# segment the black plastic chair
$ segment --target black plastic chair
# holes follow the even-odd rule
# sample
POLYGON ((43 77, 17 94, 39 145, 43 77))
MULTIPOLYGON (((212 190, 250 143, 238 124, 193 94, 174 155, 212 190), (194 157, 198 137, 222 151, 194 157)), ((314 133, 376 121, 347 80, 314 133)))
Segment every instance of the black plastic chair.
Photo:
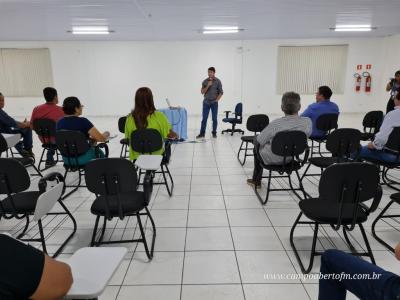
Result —
MULTIPOLYGON (((56 144, 58 149, 63 157, 65 170, 64 177, 66 183, 67 176, 71 172, 78 172, 78 184, 66 185, 66 188, 72 188, 72 190, 68 193, 63 196, 63 200, 69 196, 73 193, 80 187, 86 187, 82 183, 82 178, 84 175, 85 167, 86 165, 79 164, 78 158, 82 155, 89 151, 91 147, 91 143, 83 133, 79 131, 61 130, 56 132, 56 144)), ((95 146, 95 150, 97 153, 100 148, 105 148, 105 156, 108 157, 108 148, 105 143, 101 143, 95 146)))
POLYGON ((271 149, 274 154, 282 157, 282 163, 278 165, 268 165, 264 163, 260 154, 260 145, 255 142, 254 151, 260 163, 262 168, 268 170, 269 172, 268 176, 264 176, 261 178, 268 178, 266 198, 263 200, 255 185, 254 190, 260 202, 264 205, 268 202, 270 192, 275 191, 293 191, 298 198, 302 199, 296 191, 301 191, 305 196, 305 192, 298 172, 307 160, 309 152, 309 149, 307 143, 307 137, 305 133, 301 131, 283 131, 277 133, 273 139, 271 145, 271 149), (272 178, 287 178, 289 183, 289 188, 273 189, 270 187, 272 178), (291 176, 293 172, 295 173, 299 183, 299 187, 295 188, 292 183, 291 176), (281 175, 272 176, 272 172, 277 172, 281 175), (304 159, 299 157, 304 153, 304 159))
POLYGON ((317 129, 326 132, 325 136, 319 137, 310 137, 311 143, 311 153, 310 157, 313 157, 314 152, 314 148, 318 147, 318 152, 320 156, 322 156, 323 152, 321 152, 321 144, 326 142, 327 137, 330 132, 338 128, 338 114, 333 113, 331 114, 324 114, 319 116, 316 121, 316 125, 317 129), (318 144, 318 146, 314 146, 314 142, 318 144))
POLYGON ((355 162, 353 163, 344 163, 331 165, 323 172, 319 184, 319 197, 315 198, 307 197, 299 202, 300 212, 293 225, 290 234, 290 243, 303 273, 309 273, 313 265, 314 257, 323 253, 316 251, 316 244, 320 225, 329 225, 336 231, 342 229, 344 237, 352 253, 358 256, 368 256, 375 265, 375 261, 365 231, 362 224, 367 220, 370 213, 375 211, 378 206, 382 196, 382 190, 379 184, 379 169, 374 164, 355 162), (294 243, 294 230, 298 224, 314 225, 314 232, 313 236, 310 260, 307 269, 303 264, 294 243), (354 230, 357 224, 360 229, 368 252, 359 253, 350 242, 347 232, 354 230), (373 199, 371 206, 368 207, 364 202, 373 199), (303 215, 310 219, 306 221, 299 221, 303 215))
POLYGON ((0 217, 6 219, 16 219, 20 220, 25 219, 26 223, 22 231, 17 237, 23 241, 40 242, 42 245, 43 252, 47 253, 45 238, 43 231, 42 220, 42 215, 67 215, 71 220, 73 224, 73 231, 56 251, 53 257, 57 256, 62 250, 75 233, 77 228, 76 221, 61 199, 62 192, 64 191, 64 179, 61 174, 53 172, 40 179, 38 186, 40 191, 28 191, 31 183, 29 175, 22 163, 12 158, 0 158, 0 195, 4 195, 7 197, 0 202, 0 217), (39 238, 23 238, 29 227, 30 219, 33 215, 38 224, 39 232, 39 238), (65 212, 48 212, 57 201, 65 212), (53 182, 56 184, 55 189, 47 191, 47 182, 53 182), (56 197, 53 199, 50 197, 56 197), (47 203, 49 201, 52 203, 47 203))
POLYGON ((370 111, 364 116, 362 124, 363 126, 363 132, 361 135, 361 140, 366 141, 370 140, 371 141, 373 140, 375 135, 379 130, 382 123, 384 117, 384 113, 381 111, 370 111))
POLYGON ((96 220, 91 242, 91 246, 97 246, 101 244, 139 242, 143 243, 148 258, 152 260, 156 233, 156 228, 148 207, 151 197, 153 187, 151 173, 147 172, 144 178, 143 191, 137 191, 137 176, 135 166, 131 161, 121 158, 105 158, 94 160, 88 163, 86 167, 85 178, 88 190, 95 194, 96 198, 91 207, 92 214, 96 215, 96 220), (130 216, 136 216, 141 234, 141 239, 121 240, 103 241, 104 234, 106 229, 106 223, 114 218, 118 218, 121 220, 130 216), (141 216, 147 216, 151 222, 153 233, 152 243, 149 251, 141 216), (100 236, 96 239, 100 217, 104 219, 100 234, 100 236))
MULTIPOLYGON (((150 154, 163 148, 164 146, 164 152, 162 156, 162 160, 160 165, 161 171, 152 172, 153 176, 156 174, 162 174, 164 180, 160 182, 154 182, 155 185, 164 184, 166 187, 169 196, 171 196, 174 188, 174 182, 172 176, 168 167, 170 161, 171 153, 171 144, 169 140, 163 141, 161 134, 155 129, 149 129, 139 129, 132 132, 130 141, 132 149, 136 152, 143 154, 150 154), (167 176, 167 174, 171 182, 171 186, 168 185, 167 176)), ((139 183, 143 171, 139 169, 139 174, 138 181, 139 183)))
POLYGON ((350 128, 340 128, 330 133, 327 137, 326 148, 332 155, 331 157, 310 157, 308 161, 309 163, 302 176, 302 180, 306 176, 320 176, 324 169, 331 165, 335 163, 339 163, 352 161, 354 155, 354 159, 357 159, 361 147, 360 143, 361 133, 359 130, 350 128), (321 173, 317 174, 307 174, 307 172, 312 165, 321 169, 321 173))
POLYGON ((56 163, 63 161, 59 159, 59 153, 55 142, 56 126, 56 122, 50 119, 36 119, 33 123, 33 128, 34 130, 41 140, 43 149, 39 160, 38 169, 41 171, 48 169, 46 168, 41 169, 41 164, 47 160, 43 159, 44 155, 47 151, 51 150, 55 151, 56 157, 56 163))
MULTIPOLYGON (((33 175, 43 177, 40 171, 35 165, 35 159, 32 157, 19 157, 13 156, 9 158, 16 160, 16 161, 20 162, 25 168, 27 168, 31 167, 35 170, 36 174, 30 174, 33 175)), ((8 151, 9 149, 7 142, 4 137, 0 134, 0 157, 1 155, 1 154, 8 151)))
POLYGON ((241 139, 242 142, 238 151, 237 157, 242 166, 245 164, 247 155, 248 156, 253 156, 253 148, 248 147, 249 143, 253 145, 253 141, 257 134, 261 132, 269 123, 269 118, 267 115, 263 114, 257 114, 255 115, 251 115, 247 120, 246 125, 246 129, 249 131, 255 133, 252 135, 246 136, 242 136, 241 139), (240 156, 241 151, 244 151, 244 154, 243 161, 241 161, 240 156), (243 144, 245 144, 245 147, 243 147, 243 144), (250 153, 247 152, 250 151, 250 153))
POLYGON ((221 132, 222 134, 230 132, 232 136, 235 132, 238 132, 242 134, 244 134, 244 131, 240 129, 236 129, 236 125, 238 124, 242 124, 242 117, 243 107, 242 103, 238 103, 235 107, 234 113, 234 117, 229 117, 229 113, 230 115, 231 111, 225 111, 226 117, 222 120, 224 123, 228 123, 231 124, 232 127, 229 129, 224 130, 221 132))
POLYGON ((379 166, 381 170, 381 176, 382 180, 381 185, 386 185, 391 188, 397 191, 400 191, 400 188, 393 186, 400 184, 398 181, 389 178, 388 173, 391 170, 400 168, 400 127, 395 127, 390 135, 383 151, 396 155, 396 160, 393 162, 388 162, 367 158, 364 159, 379 166))
MULTIPOLYGON (((121 148, 120 157, 123 158, 127 158, 129 153, 129 139, 125 137, 120 140, 121 148)), ((121 117, 120 117, 118 121, 118 128, 120 133, 125 134, 125 125, 127 117, 125 116, 121 117)))

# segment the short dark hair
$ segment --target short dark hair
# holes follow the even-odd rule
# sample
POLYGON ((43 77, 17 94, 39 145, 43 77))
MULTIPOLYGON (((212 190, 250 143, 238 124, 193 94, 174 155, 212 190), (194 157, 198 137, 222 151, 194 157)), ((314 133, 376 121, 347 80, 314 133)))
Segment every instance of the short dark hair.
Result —
POLYGON ((318 89, 318 93, 324 97, 324 99, 330 99, 332 95, 333 94, 331 89, 327 86, 320 86, 318 89))
POLYGON ((400 70, 399 70, 395 72, 395 76, 396 76, 400 75, 400 70))
POLYGON ((4 96, 3 95, 0 91, 0 96, 4 96))
POLYGON ((210 67, 209 66, 208 71, 211 71, 215 73, 215 68, 214 67, 210 67))
POLYGON ((300 104, 300 96, 298 93, 294 92, 286 92, 286 93, 282 95, 281 110, 287 115, 293 115, 297 113, 300 109, 301 105, 300 104))
POLYGON ((75 114, 76 110, 76 109, 81 107, 81 103, 79 99, 76 97, 68 97, 64 99, 63 104, 63 110, 66 115, 71 115, 75 114))
POLYGON ((52 102, 57 95, 57 90, 55 88, 51 87, 47 87, 43 89, 43 94, 46 101, 47 102, 52 102))

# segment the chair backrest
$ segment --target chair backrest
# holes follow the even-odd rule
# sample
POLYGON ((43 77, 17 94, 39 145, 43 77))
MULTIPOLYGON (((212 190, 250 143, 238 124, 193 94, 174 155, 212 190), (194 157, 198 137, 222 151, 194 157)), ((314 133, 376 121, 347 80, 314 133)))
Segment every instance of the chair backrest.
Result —
POLYGON ((47 215, 54 206, 57 201, 61 198, 63 192, 64 184, 63 182, 59 182, 54 186, 40 195, 37 201, 34 214, 34 221, 36 221, 40 220, 43 216, 47 215))
POLYGON ((120 117, 118 121, 118 128, 120 133, 125 133, 125 125, 127 117, 125 116, 121 117, 120 117))
POLYGON ((28 189, 30 185, 30 178, 28 173, 26 169, 23 164, 16 160, 11 158, 0 158, 0 194, 7 195, 18 193, 24 191, 28 189))
POLYGON ((370 111, 365 115, 363 119, 362 124, 364 128, 364 132, 367 132, 367 128, 369 129, 368 132, 371 133, 376 133, 378 132, 384 117, 384 113, 381 111, 370 111))
POLYGON ((329 132, 334 129, 337 129, 338 127, 338 114, 333 113, 331 114, 324 114, 320 115, 317 119, 316 124, 317 129, 322 131, 329 132))
POLYGON ((48 119, 35 119, 33 123, 33 128, 37 135, 42 138, 42 142, 45 143, 50 143, 51 139, 55 137, 56 131, 56 123, 54 120, 48 119))
POLYGON ((97 195, 104 196, 105 200, 105 205, 106 217, 109 217, 110 206, 112 201, 116 202, 118 209, 120 218, 124 218, 124 207, 118 196, 123 193, 135 192, 137 187, 137 175, 134 164, 130 161, 123 158, 104 158, 91 161, 86 165, 85 172, 85 179, 88 190, 97 195))
POLYGON ((400 153, 400 127, 394 127, 392 131, 385 146, 388 149, 395 152, 398 156, 398 160, 399 159, 400 153))
POLYGON ((130 140, 130 145, 134 151, 143 154, 150 154, 163 148, 163 140, 161 134, 155 129, 148 128, 144 129, 139 129, 132 132, 130 140))
POLYGON ((381 191, 380 184, 379 168, 373 164, 361 162, 347 162, 349 163, 333 164, 324 170, 321 176, 319 184, 319 193, 321 201, 327 201, 335 203, 351 203, 356 204, 370 200, 377 197, 381 191))
POLYGON ((8 150, 9 147, 8 146, 7 142, 2 134, 0 134, 0 154, 8 150))
POLYGON ((301 131, 281 131, 276 134, 273 139, 271 145, 271 149, 274 154, 281 156, 284 158, 283 162, 289 162, 288 158, 294 159, 304 152, 308 147, 307 141, 307 137, 305 133, 301 131))
POLYGON ((359 130, 350 128, 341 128, 335 130, 328 135, 326 145, 327 150, 331 152, 332 156, 340 158, 341 157, 349 158, 352 154, 357 152, 360 148, 361 133, 359 130))
POLYGON ((246 126, 247 130, 255 133, 260 132, 269 124, 269 118, 267 115, 263 114, 256 114, 248 117, 246 124, 246 126))
POLYGON ((56 132, 56 141, 57 147, 61 154, 66 157, 71 157, 71 158, 79 156, 86 153, 90 148, 89 143, 86 137, 82 132, 78 131, 65 130, 61 130, 56 132))
POLYGON ((238 119, 242 118, 243 109, 243 105, 240 101, 240 103, 237 103, 235 107, 235 117, 238 119))

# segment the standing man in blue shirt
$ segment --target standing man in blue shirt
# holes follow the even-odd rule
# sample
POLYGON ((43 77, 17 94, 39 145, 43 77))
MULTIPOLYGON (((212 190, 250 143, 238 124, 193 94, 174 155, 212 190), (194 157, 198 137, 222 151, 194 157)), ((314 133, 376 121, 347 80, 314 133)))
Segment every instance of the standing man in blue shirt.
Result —
POLYGON ((217 136, 216 132, 217 130, 218 102, 221 98, 223 94, 222 84, 220 80, 215 77, 215 68, 211 66, 208 70, 208 77, 202 83, 201 93, 204 95, 202 117, 201 127, 200 134, 195 138, 204 138, 207 124, 207 121, 210 109, 212 113, 212 118, 213 124, 212 135, 215 139, 217 136))
POLYGON ((32 151, 33 142, 32 139, 32 131, 30 127, 30 123, 26 119, 22 122, 17 121, 13 118, 8 115, 3 109, 5 105, 5 101, 4 96, 0 92, 0 133, 4 133, 11 134, 18 133, 22 135, 23 141, 17 144, 15 147, 23 156, 29 156, 33 157, 34 155, 32 151))
POLYGON ((316 94, 316 103, 310 104, 307 108, 301 115, 303 117, 307 117, 311 119, 312 123, 312 132, 311 137, 315 138, 324 137, 326 134, 326 132, 317 129, 316 124, 318 117, 324 114, 339 114, 339 110, 338 106, 334 102, 330 101, 332 94, 332 90, 327 86, 320 86, 316 94))

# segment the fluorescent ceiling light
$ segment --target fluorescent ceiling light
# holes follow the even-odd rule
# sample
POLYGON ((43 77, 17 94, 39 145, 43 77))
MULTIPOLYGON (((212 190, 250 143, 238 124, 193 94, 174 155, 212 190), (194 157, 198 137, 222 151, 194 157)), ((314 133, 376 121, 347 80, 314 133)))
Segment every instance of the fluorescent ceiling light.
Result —
POLYGON ((239 30, 238 26, 204 26, 203 29, 205 31, 220 31, 233 30, 237 30, 237 31, 239 30))
POLYGON ((233 33, 237 33, 240 31, 237 29, 233 30, 203 30, 203 34, 220 34, 233 33))
POLYGON ((371 26, 370 28, 334 28, 334 31, 339 32, 367 32, 372 30, 371 26))
POLYGON ((371 25, 336 25, 335 28, 371 28, 371 25))
POLYGON ((331 28, 331 30, 333 30, 337 32, 367 32, 377 28, 375 27, 371 27, 371 25, 363 24, 361 25, 336 25, 335 28, 331 28))
POLYGON ((73 34, 92 35, 101 35, 110 34, 112 31, 109 30, 108 26, 73 26, 72 29, 71 33, 73 34))

